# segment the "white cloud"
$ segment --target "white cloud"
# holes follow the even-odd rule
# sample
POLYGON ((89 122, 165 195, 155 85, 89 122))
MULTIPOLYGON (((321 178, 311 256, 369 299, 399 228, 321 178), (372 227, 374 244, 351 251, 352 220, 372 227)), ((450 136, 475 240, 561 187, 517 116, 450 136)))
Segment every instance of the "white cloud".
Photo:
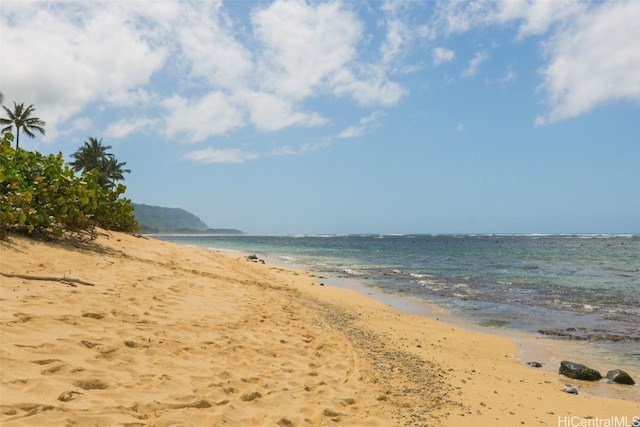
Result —
POLYGON ((82 117, 77 119, 72 122, 71 127, 75 130, 80 131, 84 131, 88 130, 92 127, 93 123, 91 119, 87 117, 82 117))
MULTIPOLYGON (((232 8, 221 1, 184 1, 174 0, 115 2, 63 2, 4 0, 2 4, 0 48, 4 59, 0 76, 0 85, 7 101, 17 100, 36 105, 40 117, 47 122, 46 141, 74 131, 83 131, 73 123, 95 110, 113 119, 113 123, 105 129, 110 137, 124 137, 150 124, 171 137, 179 136, 182 141, 197 142, 249 125, 263 131, 272 131, 294 126, 321 126, 329 121, 330 115, 309 109, 310 102, 326 97, 344 97, 362 106, 395 106, 405 93, 404 87, 389 79, 385 63, 399 53, 410 39, 409 26, 391 16, 386 39, 378 45, 383 59, 363 61, 362 49, 373 49, 364 24, 349 5, 339 1, 317 3, 295 0, 276 0, 271 3, 255 3, 248 21, 241 21, 229 14, 232 8), (131 115, 147 119, 130 120, 131 115)), ((417 34, 425 29, 421 26, 413 31, 417 34)))
POLYGON ((274 93, 292 100, 301 100, 312 95, 316 89, 327 83, 332 75, 347 66, 356 56, 356 46, 361 37, 363 28, 355 15, 341 7, 340 2, 309 4, 299 1, 277 0, 270 5, 255 12, 252 17, 255 35, 264 48, 260 53, 258 73, 261 79, 260 88, 265 91, 274 93))
POLYGON ((163 64, 167 54, 165 49, 154 49, 139 36, 127 17, 127 12, 110 3, 80 3, 14 2, 3 2, 3 12, 0 18, 3 33, 0 42, 3 58, 1 83, 7 99, 19 99, 37 105, 42 117, 46 117, 48 136, 56 135, 56 126, 75 115, 89 104, 101 99, 111 103, 130 98, 128 94, 149 79, 163 64))
POLYGON ((329 147, 333 141, 333 137, 323 137, 315 140, 308 141, 298 146, 285 145, 278 147, 269 153, 268 156, 272 157, 288 155, 302 155, 329 147))
POLYGON ((437 47, 433 49, 433 64, 437 66, 442 64, 448 62, 452 61, 455 57, 455 51, 442 47, 437 47))
POLYGON ((517 20, 522 21, 519 27, 518 36, 519 38, 530 35, 539 35, 545 33, 553 24, 565 21, 570 18, 581 13, 585 10, 585 5, 581 2, 577 0, 565 0, 561 1, 539 0, 535 1, 529 0, 502 0, 494 5, 498 8, 494 12, 489 14, 491 20, 502 23, 517 20))
POLYGON ((165 132, 170 137, 180 136, 179 142, 199 142, 211 136, 220 135, 243 126, 243 114, 222 92, 212 92, 196 99, 187 99, 179 96, 175 96, 166 100, 161 104, 169 111, 165 123, 166 127, 165 132))
MULTIPOLYGON (((623 100, 640 101, 640 26, 637 18, 640 14, 640 1, 626 0, 606 2, 585 2, 577 0, 556 1, 540 0, 478 0, 465 2, 442 1, 438 3, 433 23, 441 34, 447 34, 467 31, 485 26, 518 23, 518 40, 528 36, 546 36, 543 45, 548 63, 541 67, 542 82, 541 87, 547 95, 550 111, 536 118, 535 122, 538 126, 576 117, 604 103, 623 100)), ((485 58, 476 56, 463 75, 468 77, 475 74, 477 67, 485 58)), ((506 74, 503 80, 510 81, 515 78, 515 74, 506 74)))
POLYGON ((500 83, 504 84, 515 81, 517 77, 517 76, 516 72, 512 70, 514 69, 508 68, 502 78, 500 79, 500 83))
POLYGON ((246 161, 253 160, 259 157, 256 153, 239 149, 219 149, 207 148, 205 149, 192 151, 185 154, 184 157, 185 159, 208 164, 221 163, 242 163, 246 161))
POLYGON ((361 105, 395 105, 405 92, 400 85, 389 80, 382 65, 358 62, 357 50, 364 28, 356 16, 339 2, 308 4, 298 1, 278 0, 271 5, 254 13, 252 20, 257 38, 265 47, 260 56, 256 72, 262 79, 259 89, 264 92, 274 94, 293 103, 321 94, 329 93, 353 98, 361 105))
POLYGON ((214 88, 223 88, 231 90, 244 86, 253 71, 253 58, 251 52, 247 49, 236 39, 232 25, 222 12, 220 2, 204 2, 198 3, 198 7, 182 8, 180 22, 176 30, 182 54, 191 66, 191 72, 193 76, 203 79, 214 88))
POLYGON ((424 29, 420 26, 415 26, 410 24, 406 15, 407 10, 411 5, 403 1, 391 0, 385 0, 380 9, 385 13, 384 19, 386 31, 385 38, 380 49, 382 63, 390 65, 404 54, 405 48, 412 43, 415 37, 423 36, 420 32, 424 29))
POLYGON ((371 131, 379 126, 378 120, 380 116, 380 112, 375 112, 360 119, 357 125, 350 126, 339 133, 338 138, 353 138, 358 137, 366 133, 371 131))
POLYGON ((585 10, 585 3, 579 0, 564 0, 560 1, 544 0, 483 0, 461 1, 439 0, 435 9, 433 20, 433 26, 437 28, 437 32, 447 35, 469 31, 475 28, 480 28, 495 25, 509 24, 515 21, 519 22, 518 37, 521 38, 530 35, 539 35, 548 31, 554 24, 563 22, 572 17, 581 13, 585 10))
POLYGON ((412 53, 422 51, 424 41, 433 38, 434 33, 430 26, 425 23, 424 17, 427 6, 425 2, 409 2, 402 0, 385 0, 380 7, 383 16, 378 22, 378 28, 385 29, 384 39, 380 47, 380 65, 384 66, 390 73, 410 74, 425 67, 421 62, 411 63, 412 53))
POLYGON ((262 92, 248 92, 238 96, 239 103, 244 104, 249 111, 251 121, 257 129, 267 131, 274 131, 289 127, 294 125, 307 127, 318 126, 326 123, 326 119, 317 113, 309 113, 298 111, 294 111, 293 103, 288 100, 275 95, 262 92))
POLYGON ((402 50, 403 45, 407 42, 407 35, 408 29, 402 21, 398 19, 390 19, 387 23, 387 29, 386 38, 381 48, 382 62, 386 64, 391 63, 399 54, 402 50))
POLYGON ((546 125, 547 124, 547 120, 545 117, 541 116, 537 116, 534 121, 534 125, 537 127, 541 127, 546 125))
POLYGON ((471 77, 475 75, 480 65, 488 59, 488 54, 485 52, 477 52, 473 58, 469 62, 468 66, 462 73, 462 77, 471 77))
POLYGON ((491 2, 485 1, 460 1, 438 0, 435 9, 433 19, 433 25, 437 32, 449 35, 453 33, 469 31, 472 27, 481 25, 486 20, 487 8, 491 7, 491 2))
POLYGON ((143 128, 149 128, 158 126, 159 122, 156 120, 145 118, 141 118, 137 119, 123 119, 109 125, 105 131, 104 130, 105 137, 114 138, 123 138, 143 128))
POLYGON ((516 80, 517 76, 516 72, 514 71, 512 67, 507 67, 503 75, 497 78, 488 78, 484 80, 488 84, 498 84, 504 86, 508 83, 510 83, 516 80))
POLYGON ((396 104, 404 96, 405 92, 403 87, 386 79, 383 70, 375 66, 362 68, 363 78, 357 78, 350 70, 344 69, 335 75, 333 81, 333 91, 336 95, 349 96, 353 97, 361 106, 372 106, 376 105, 391 106, 396 104))
POLYGON ((542 87, 547 93, 551 108, 550 112, 536 120, 537 125, 554 122, 575 117, 588 111, 606 102, 624 100, 640 102, 640 26, 637 19, 640 14, 640 2, 633 1, 600 4, 578 18, 555 35, 545 46, 551 61, 542 71, 544 81, 542 87))

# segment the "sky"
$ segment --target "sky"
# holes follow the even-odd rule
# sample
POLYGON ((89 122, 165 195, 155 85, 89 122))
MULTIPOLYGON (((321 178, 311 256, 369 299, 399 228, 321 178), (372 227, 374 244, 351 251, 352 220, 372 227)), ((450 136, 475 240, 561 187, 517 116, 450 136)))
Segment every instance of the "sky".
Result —
POLYGON ((90 137, 100 138, 132 173, 126 175, 126 196, 136 203, 184 208, 214 228, 236 228, 251 234, 411 233, 640 233, 640 1, 507 0, 477 1, 313 1, 291 0, 261 1, 51 1, 3 0, 0 4, 0 87, 6 107, 21 101, 36 108, 34 115, 45 121, 46 135, 21 139, 20 147, 45 153, 62 152, 67 160, 90 137))

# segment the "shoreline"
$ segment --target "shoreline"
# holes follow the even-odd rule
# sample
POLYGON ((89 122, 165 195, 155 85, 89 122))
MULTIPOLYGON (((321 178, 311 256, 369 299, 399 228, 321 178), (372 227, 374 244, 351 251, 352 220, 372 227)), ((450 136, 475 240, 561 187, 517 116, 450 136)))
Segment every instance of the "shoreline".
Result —
POLYGON ((403 426, 512 425, 527 424, 558 425, 564 419, 627 419, 630 426, 640 409, 637 402, 592 396, 584 383, 525 366, 515 358, 519 350, 514 340, 469 330, 421 316, 404 313, 355 290, 320 285, 321 278, 298 270, 247 261, 244 257, 116 233, 106 233, 90 244, 51 243, 11 237, 10 242, 0 242, 0 272, 23 276, 2 278, 0 324, 2 369, 0 403, 0 423, 7 426, 80 424, 85 425, 152 425, 178 423, 187 425, 372 426, 403 426), (563 392, 564 382, 569 382, 581 392, 577 396, 563 392))
MULTIPOLYGON (((538 370, 556 375, 570 383, 570 379, 557 375, 561 360, 567 360, 586 365, 600 371, 603 376, 611 369, 621 369, 627 371, 637 381, 640 376, 637 371, 638 367, 629 363, 614 363, 600 355, 593 355, 593 343, 583 342, 576 342, 546 337, 522 331, 507 328, 483 326, 463 317, 457 316, 428 301, 413 297, 387 294, 354 280, 348 280, 352 284, 340 285, 334 284, 344 279, 330 279, 324 281, 336 286, 354 290, 364 296, 374 298, 394 309, 405 313, 422 317, 451 326, 478 333, 507 339, 514 342, 518 351, 511 356, 525 366, 527 362, 538 362, 544 365, 538 370)), ((630 387, 619 386, 602 382, 581 382, 583 391, 596 397, 620 399, 635 402, 640 401, 640 387, 636 386, 630 387)))
MULTIPOLYGON (((640 373, 637 366, 630 361, 624 362, 617 360, 612 360, 602 353, 605 349, 600 347, 595 355, 593 351, 597 344, 586 342, 579 342, 554 338, 509 328, 484 326, 464 317, 453 314, 436 304, 426 300, 411 296, 387 293, 356 278, 346 278, 333 276, 324 272, 316 272, 309 266, 266 255, 261 258, 268 264, 303 272, 330 286, 354 291, 367 298, 372 298, 394 309, 407 314, 419 316, 469 331, 508 339, 514 342, 519 352, 512 356, 524 365, 528 362, 538 362, 544 365, 538 370, 557 375, 561 360, 567 360, 586 365, 600 371, 604 377, 607 371, 615 369, 625 370, 633 377, 637 384, 631 388, 603 382, 581 382, 584 392, 596 397, 609 398, 640 402, 640 373)), ((252 255, 247 252, 238 251, 232 253, 244 256, 252 255)), ((207 248, 225 254, 227 249, 207 248)), ((569 378, 560 377, 570 382, 569 378)))
MULTIPOLYGON (((581 350, 588 346, 587 350, 579 351, 579 356, 586 356, 602 371, 612 366, 632 372, 637 370, 640 359, 634 344, 638 339, 637 329, 633 323, 614 313, 627 312, 626 318, 631 319, 637 310, 635 304, 629 305, 629 300, 635 301, 637 297, 625 296, 619 292, 617 298, 624 298, 625 302, 615 306, 604 302, 602 307, 594 298, 599 298, 603 301, 614 301, 610 294, 591 296, 590 291, 586 291, 584 310, 556 308, 565 305, 575 307, 574 300, 572 295, 556 296, 554 301, 545 301, 544 290, 532 287, 530 291, 526 288, 523 294, 511 293, 505 297, 516 302, 516 307, 512 308, 508 305, 500 304, 500 294, 497 300, 492 300, 491 290, 487 299, 479 298, 479 303, 474 303, 475 298, 470 295, 468 304, 465 297, 446 290, 440 295, 431 295, 443 283, 457 279, 435 274, 435 280, 428 279, 426 287, 434 291, 423 291, 418 285, 415 297, 419 300, 424 299, 425 303, 437 305, 448 311, 450 315, 463 319, 456 323, 471 322, 472 326, 481 325, 490 329, 494 327, 508 331, 514 331, 546 338, 561 345, 581 350), (541 295, 537 300, 523 303, 520 308, 519 298, 525 298, 530 293, 541 295), (591 314, 592 307, 589 303, 598 306, 591 314), (432 283, 438 284, 432 289, 432 283), (540 333, 543 329, 547 333, 540 333)), ((290 243, 291 236, 274 236, 274 240, 269 236, 265 236, 266 240, 261 238, 235 241, 235 239, 192 239, 187 236, 183 238, 158 236, 159 238, 200 247, 205 247, 225 253, 253 253, 267 258, 280 265, 285 265, 292 268, 308 270, 314 274, 331 276, 346 281, 361 281, 368 289, 376 289, 382 293, 413 297, 414 280, 405 273, 412 271, 413 265, 409 266, 407 271, 399 264, 396 270, 379 273, 375 268, 370 272, 370 267, 380 263, 384 266, 385 260, 364 258, 362 269, 371 277, 364 278, 358 275, 360 269, 356 261, 353 270, 349 268, 345 269, 346 274, 342 274, 340 269, 334 267, 354 264, 351 258, 343 263, 331 259, 331 254, 324 258, 324 252, 320 249, 319 260, 305 256, 306 249, 315 250, 329 246, 313 240, 298 246, 293 239, 290 243), (385 289, 385 285, 377 286, 376 280, 386 283, 389 289, 385 289)), ((569 238, 568 248, 583 253, 582 238, 588 237, 596 249, 601 248, 612 238, 624 237, 636 239, 636 235, 590 235, 577 239, 572 235, 551 235, 543 237, 553 237, 561 239, 569 238)), ((472 284, 467 283, 471 295, 484 292, 482 282, 477 292, 472 284)), ((504 268, 514 268, 518 272, 519 261, 512 259, 504 268)), ((543 275, 540 278, 542 283, 554 279, 543 275)), ((460 235, 463 241, 468 237, 474 239, 479 236, 460 235)), ((626 271, 622 270, 616 277, 626 277, 626 271)), ((585 261, 578 253, 578 263, 585 261)), ((612 271, 618 265, 612 260, 612 271)), ((536 239, 543 236, 524 235, 536 239)), ((492 276, 501 285, 501 278, 492 276)), ((356 235, 344 237, 354 237, 357 241, 360 237, 356 235)), ((586 283, 586 290, 594 287, 586 283)), ((560 289, 571 289, 565 284, 560 289)), ((543 262, 541 271, 547 270, 543 262)), ((527 265, 523 269, 528 271, 531 266, 527 265)), ((576 358, 573 351, 567 353, 576 358)), ((557 241, 546 242, 555 245, 557 241)), ((359 249, 361 243, 354 243, 359 249)), ((393 263, 399 263, 394 257, 393 263)), ((393 248, 388 248, 394 255, 393 248)), ((572 266, 565 265, 570 270, 572 266)), ((343 243, 336 241, 339 246, 343 243)), ((487 265, 490 272, 492 267, 487 265)))
MULTIPOLYGON (((329 286, 356 292, 366 298, 371 298, 393 309, 406 314, 418 316, 468 331, 512 340, 518 351, 511 356, 525 367, 527 362, 535 362, 542 363, 543 367, 534 369, 557 376, 566 383, 575 381, 559 375, 560 362, 564 360, 580 363, 600 371, 604 378, 608 370, 619 369, 626 370, 638 383, 632 387, 606 383, 606 381, 594 382, 580 381, 581 391, 594 397, 616 399, 640 403, 640 373, 632 362, 613 361, 602 354, 603 348, 599 348, 600 352, 596 355, 592 354, 596 344, 588 342, 579 342, 553 338, 524 331, 497 326, 493 327, 480 325, 465 317, 453 314, 436 304, 426 300, 411 296, 387 293, 353 277, 337 277, 330 273, 313 271, 312 266, 268 254, 264 254, 259 258, 268 265, 272 265, 306 274, 329 286)), ((248 257, 255 254, 243 250, 185 245, 185 246, 209 250, 225 255, 248 257)))

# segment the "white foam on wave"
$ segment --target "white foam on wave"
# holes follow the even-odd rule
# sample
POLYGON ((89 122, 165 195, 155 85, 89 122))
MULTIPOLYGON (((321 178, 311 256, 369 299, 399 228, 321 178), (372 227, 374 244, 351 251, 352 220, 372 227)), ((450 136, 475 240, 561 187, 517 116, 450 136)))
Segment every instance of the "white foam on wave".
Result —
POLYGON ((418 279, 427 278, 433 278, 434 276, 428 274, 422 273, 411 273, 410 276, 418 279))
POLYGON ((300 238, 329 238, 344 237, 348 237, 351 235, 347 234, 292 234, 294 235, 290 235, 287 237, 299 239, 300 238))
POLYGON ((427 289, 429 289, 433 291, 439 291, 443 289, 443 286, 439 283, 435 281, 431 280, 421 280, 417 283, 421 286, 427 289))
MULTIPOLYGON (((232 249, 213 247, 207 246, 209 247, 205 247, 206 250, 208 250, 216 252, 234 254, 239 254, 244 253, 243 251, 232 249)), ((195 247, 199 247, 197 246, 192 246, 195 247)))

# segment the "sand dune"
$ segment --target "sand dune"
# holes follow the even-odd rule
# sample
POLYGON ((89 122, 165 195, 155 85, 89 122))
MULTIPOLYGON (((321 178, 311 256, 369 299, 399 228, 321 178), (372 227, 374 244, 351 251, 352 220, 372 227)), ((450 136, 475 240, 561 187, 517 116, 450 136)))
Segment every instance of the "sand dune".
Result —
POLYGON ((557 425, 560 417, 629 418, 640 413, 637 401, 599 398, 586 393, 576 396, 562 392, 565 379, 529 368, 513 357, 518 352, 512 340, 464 330, 421 317, 399 313, 381 303, 345 289, 321 286, 319 279, 302 272, 249 262, 244 258, 121 234, 102 234, 94 243, 48 242, 16 238, 0 243, 0 321, 1 345, 0 423, 4 426, 219 426, 284 426, 557 425))

